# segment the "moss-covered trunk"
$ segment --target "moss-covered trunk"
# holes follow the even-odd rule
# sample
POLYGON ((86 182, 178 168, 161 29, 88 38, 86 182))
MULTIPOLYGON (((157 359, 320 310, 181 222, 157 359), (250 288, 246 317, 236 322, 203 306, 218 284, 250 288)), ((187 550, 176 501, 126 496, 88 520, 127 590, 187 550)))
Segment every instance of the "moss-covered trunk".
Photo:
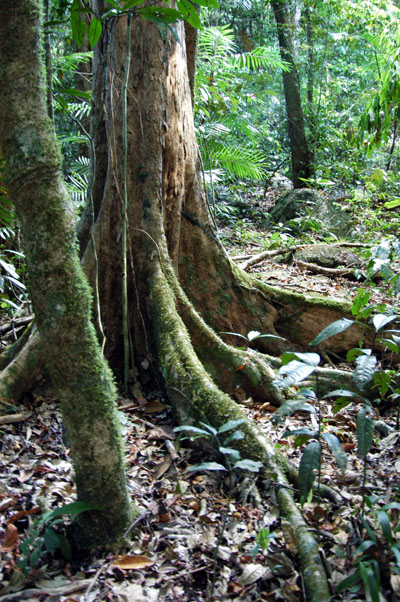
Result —
MULTIPOLYGON (((123 137, 123 85, 126 60, 126 16, 109 23, 107 45, 102 41, 95 52, 93 135, 98 145, 93 191, 95 253, 90 237, 91 224, 88 211, 81 221, 80 233, 84 248, 83 264, 94 286, 98 286, 101 303, 101 320, 106 339, 105 350, 111 364, 122 378, 124 346, 123 337, 122 278, 123 252, 121 241, 123 184, 126 174, 128 209, 128 303, 131 383, 138 379, 144 388, 161 388, 169 398, 177 420, 186 424, 204 420, 218 427, 229 419, 245 416, 228 394, 240 386, 254 394, 280 401, 280 393, 272 385, 274 373, 261 355, 251 350, 245 352, 231 347, 218 336, 220 329, 245 333, 252 328, 274 333, 278 313, 267 294, 232 265, 212 228, 202 184, 197 145, 195 140, 190 90, 185 51, 184 24, 174 25, 175 35, 139 19, 132 19, 131 60, 128 83, 127 144, 123 137), (123 173, 125 152, 127 156, 127 174, 123 173), (96 283, 96 263, 99 275, 96 283)), ((246 440, 241 443, 243 456, 262 461, 268 478, 275 478, 283 511, 300 525, 302 519, 288 490, 283 468, 285 464, 254 425, 245 420, 246 440)), ((328 600, 325 574, 318 558, 317 547, 303 522, 299 532, 300 549, 313 550, 303 562, 310 600, 328 600)), ((103 9, 99 0, 96 11, 103 9)))
POLYGON ((17 0, 12 3, 0 3, 0 136, 1 152, 7 162, 7 187, 16 207, 22 230, 29 278, 29 288, 48 372, 60 398, 63 417, 70 441, 79 500, 97 505, 102 510, 86 512, 80 516, 77 534, 80 544, 86 547, 116 543, 130 522, 131 511, 124 473, 123 446, 115 403, 116 393, 111 372, 101 353, 91 321, 91 293, 79 262, 74 230, 73 212, 61 179, 61 158, 47 113, 42 60, 39 0, 17 0))

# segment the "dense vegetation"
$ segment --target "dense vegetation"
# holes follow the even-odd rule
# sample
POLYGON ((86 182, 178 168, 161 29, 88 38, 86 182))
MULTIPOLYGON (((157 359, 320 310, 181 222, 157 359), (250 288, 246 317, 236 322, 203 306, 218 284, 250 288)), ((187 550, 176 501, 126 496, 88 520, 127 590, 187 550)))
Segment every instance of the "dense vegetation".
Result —
MULTIPOLYGON (((204 181, 212 219, 230 256, 251 255, 255 245, 267 257, 295 252, 305 245, 342 242, 336 230, 304 207, 284 223, 271 219, 270 210, 284 195, 288 180, 293 179, 293 153, 297 152, 288 133, 287 91, 284 87, 284 76, 296 69, 311 169, 309 177, 301 179, 303 188, 320 191, 350 223, 347 241, 350 245, 365 244, 358 250, 362 266, 350 270, 352 281, 331 286, 344 287, 351 313, 329 325, 314 341, 304 341, 304 345, 320 344, 358 324, 367 333, 358 345, 338 354, 287 352, 282 355, 274 387, 297 394, 277 410, 271 407, 273 426, 288 425, 276 444, 280 447, 288 437, 299 460, 299 499, 321 542, 321 532, 328 524, 321 506, 324 495, 334 507, 339 498, 320 480, 327 452, 345 473, 352 428, 359 457, 351 462, 363 473, 358 498, 361 507, 346 519, 356 523, 353 540, 348 543, 333 578, 336 600, 365 595, 374 602, 400 595, 400 567, 398 465, 392 455, 394 487, 384 494, 366 479, 372 447, 381 451, 398 442, 400 404, 399 365, 400 347, 399 312, 400 272, 398 169, 400 164, 399 133, 400 103, 400 9, 395 2, 376 0, 295 0, 281 3, 288 19, 284 26, 290 34, 290 62, 282 51, 271 4, 256 0, 230 0, 216 7, 216 2, 202 2, 193 107, 204 181), (318 367, 322 362, 343 368, 352 382, 327 390, 318 367), (349 411, 345 425, 333 422, 337 414, 349 411), (385 448, 380 448, 379 436, 386 437, 385 448)), ((93 48, 101 35, 100 21, 87 10, 87 2, 47 0, 44 32, 49 95, 48 107, 63 155, 63 175, 79 222, 91 185, 90 159, 95 156, 90 127, 93 48)), ((20 229, 6 185, 5 162, 0 163, 0 306, 3 363, 9 344, 21 339, 33 312, 26 287, 26 268, 20 229)), ((202 423, 178 427, 177 433, 211 441, 219 451, 218 462, 188 461, 190 472, 226 473, 225 488, 228 503, 221 520, 208 586, 211 599, 216 593, 218 552, 229 520, 230 504, 238 503, 236 488, 241 472, 257 474, 261 465, 245 458, 230 444, 244 437, 241 418, 215 427, 202 423)), ((72 556, 68 541, 59 528, 59 516, 79 514, 91 508, 77 503, 49 512, 33 523, 21 547, 20 568, 34 578, 36 570, 61 550, 68 559, 72 556)), ((145 15, 157 23, 161 37, 169 35, 176 15, 154 11, 145 15)), ((255 330, 246 333, 224 332, 248 349, 268 336, 255 330)), ((267 553, 274 534, 263 528, 256 538, 254 555, 267 553)), ((200 25, 198 13, 184 1, 177 4, 191 26, 200 25)), ((129 391, 126 374, 116 375, 126 396, 142 402, 143 390, 129 391)), ((109 12, 132 8, 141 3, 107 0, 109 12)), ((19 407, 13 400, 3 399, 2 414, 18 416, 19 407)), ((18 550, 6 541, 13 534, 7 529, 4 552, 18 550)), ((303 599, 303 593, 296 590, 292 599, 303 599)))

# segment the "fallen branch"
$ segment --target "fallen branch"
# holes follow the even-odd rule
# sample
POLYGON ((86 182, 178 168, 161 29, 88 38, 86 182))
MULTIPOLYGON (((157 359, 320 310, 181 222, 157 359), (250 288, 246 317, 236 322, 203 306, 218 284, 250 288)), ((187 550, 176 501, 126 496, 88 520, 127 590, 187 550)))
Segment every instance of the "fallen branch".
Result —
POLYGON ((254 256, 250 259, 240 266, 246 272, 249 268, 267 258, 271 258, 280 255, 288 253, 292 253, 300 249, 305 247, 306 245, 300 246, 294 246, 272 250, 268 250, 254 256))
POLYGON ((7 332, 14 329, 16 327, 22 326, 31 323, 34 318, 33 313, 32 315, 19 318, 16 319, 1 325, 0 328, 0 334, 7 332))
POLYGON ((15 413, 17 414, 12 414, 8 415, 0 416, 0 425, 15 423, 20 422, 25 420, 31 416, 31 413, 15 413))
POLYGON ((0 602, 18 602, 22 600, 36 599, 40 596, 46 595, 49 596, 63 596, 72 594, 88 587, 92 580, 90 579, 86 579, 67 584, 64 586, 52 588, 33 588, 12 593, 0 596, 0 602))
POLYGON ((331 268, 323 267, 313 263, 303 262, 305 261, 296 260, 296 264, 300 267, 308 270, 313 272, 336 277, 341 276, 350 276, 354 277, 354 271, 348 268, 331 268))

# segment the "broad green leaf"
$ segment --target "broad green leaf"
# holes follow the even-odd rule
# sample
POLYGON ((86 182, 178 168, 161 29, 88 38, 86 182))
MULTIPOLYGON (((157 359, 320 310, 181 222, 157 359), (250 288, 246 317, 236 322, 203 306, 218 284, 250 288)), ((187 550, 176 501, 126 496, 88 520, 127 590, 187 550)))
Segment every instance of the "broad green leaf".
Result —
POLYGON ((74 0, 71 11, 71 22, 72 36, 79 49, 82 45, 86 34, 87 27, 85 22, 81 18, 80 13, 80 9, 79 0, 74 0))
POLYGON ((240 452, 237 450, 233 448, 221 447, 223 446, 219 447, 219 451, 221 454, 230 456, 235 460, 240 460, 240 452))
POLYGON ((223 424, 218 430, 218 434, 220 434, 226 432, 226 431, 234 429, 245 422, 247 421, 244 419, 238 419, 236 420, 231 420, 223 424))
POLYGON ((187 425, 177 427, 173 428, 174 432, 185 432, 185 431, 203 435, 203 436, 207 437, 211 436, 209 432, 203 429, 196 427, 188 425, 187 425))
POLYGON ((388 514, 385 511, 381 510, 376 513, 383 533, 386 539, 390 544, 393 543, 393 539, 391 527, 389 518, 388 514))
POLYGON ((384 203, 384 207, 388 208, 389 209, 395 208, 400 206, 400 199, 398 198, 395 199, 384 203))
POLYGON ((143 4, 143 0, 125 0, 124 2, 123 9, 124 11, 140 4, 143 4))
POLYGON ((177 7, 185 17, 187 21, 192 27, 197 28, 201 28, 201 23, 200 18, 193 4, 187 0, 177 0, 177 7))
POLYGON ((377 332, 382 329, 386 325, 399 317, 398 315, 390 315, 390 316, 383 314, 378 314, 373 316, 372 321, 373 324, 377 332))
POLYGON ((370 297, 370 293, 361 288, 362 289, 359 289, 355 298, 353 301, 351 310, 353 315, 358 315, 362 307, 363 308, 368 302, 370 297))
POLYGON ((368 549, 376 544, 377 543, 372 540, 364 540, 356 549, 354 552, 354 556, 358 556, 362 554, 368 549))
POLYGON ((317 441, 311 441, 306 447, 301 458, 299 468, 299 483, 300 497, 301 501, 305 501, 312 487, 315 477, 314 471, 319 469, 321 453, 321 444, 317 441))
POLYGON ((245 434, 240 430, 236 431, 235 431, 224 440, 224 444, 227 445, 233 441, 241 440, 245 438, 245 434))
POLYGON ((82 502, 76 501, 57 508, 54 510, 44 513, 40 519, 40 523, 51 521, 55 518, 66 515, 74 515, 79 514, 86 511, 95 510, 101 510, 100 507, 93 504, 82 502))
POLYGON ((217 434, 217 430, 214 427, 209 424, 202 422, 199 423, 206 429, 214 436, 218 435, 217 434))
POLYGON ((354 382, 359 390, 363 390, 366 384, 372 380, 377 361, 376 356, 362 355, 356 358, 356 367, 353 373, 352 378, 354 382))
POLYGON ((347 458, 346 454, 343 449, 339 440, 335 435, 331 433, 326 432, 322 434, 322 438, 325 440, 334 456, 337 463, 341 471, 344 472, 347 466, 347 458))
POLYGON ((318 345, 327 339, 343 332, 349 328, 353 323, 354 325, 354 320, 350 320, 347 318, 342 318, 339 320, 337 320, 325 328, 311 341, 310 345, 318 345))
POLYGON ((366 408, 361 408, 357 415, 356 426, 358 446, 358 451, 360 456, 364 458, 368 453, 372 444, 374 425, 374 421, 367 415, 366 408))
POLYGON ((311 413, 316 413, 314 406, 308 403, 303 400, 294 399, 285 401, 274 413, 272 417, 279 417, 283 418, 283 417, 291 415, 298 411, 305 411, 311 413))
POLYGON ((341 319, 336 321, 332 323, 324 329, 311 341, 310 345, 317 345, 327 339, 344 331, 350 327, 354 322, 354 320, 350 320, 346 318, 341 319))
POLYGON ((337 585, 336 589, 338 593, 340 593, 347 589, 348 589, 354 586, 360 582, 361 578, 361 576, 359 570, 357 569, 356 571, 349 576, 344 579, 337 585))
POLYGON ((381 341, 380 342, 384 344, 386 349, 388 349, 394 353, 396 353, 396 355, 399 351, 399 346, 394 341, 390 339, 383 338, 379 340, 381 341))
POLYGON ((212 8, 218 8, 219 6, 219 2, 216 0, 193 0, 195 3, 201 6, 212 8))
POLYGON ((96 17, 93 17, 92 21, 90 24, 88 31, 88 37, 91 48, 93 49, 100 37, 102 32, 102 24, 100 20, 96 17))
POLYGON ((49 528, 47 528, 44 533, 44 535, 43 535, 46 548, 48 552, 52 555, 54 555, 56 549, 60 547, 60 540, 58 536, 54 531, 53 529, 49 528))
POLYGON ((303 434, 301 435, 306 435, 310 437, 316 437, 317 433, 305 427, 298 429, 285 431, 282 435, 283 438, 290 436, 298 435, 303 434))
POLYGON ((149 20, 156 23, 163 23, 167 24, 171 23, 175 23, 182 20, 182 16, 181 12, 174 9, 149 6, 144 8, 139 8, 138 11, 144 19, 149 20))
POLYGON ((333 391, 326 394, 325 394, 323 398, 339 397, 359 398, 360 396, 359 394, 349 390, 343 389, 339 389, 333 391))
POLYGON ((281 356, 282 365, 286 365, 293 360, 297 360, 305 364, 316 367, 320 361, 320 356, 316 353, 286 352, 281 356))
POLYGON ((306 364, 297 360, 293 360, 286 365, 282 366, 279 370, 278 374, 274 380, 273 385, 281 389, 287 388, 303 380, 312 373, 313 373, 315 369, 315 365, 306 364))
POLYGON ((242 459, 244 460, 240 460, 234 464, 233 468, 236 469, 244 469, 253 472, 259 472, 263 465, 261 462, 248 459, 242 459))
POLYGON ((216 471, 226 471, 227 469, 223 465, 216 462, 206 462, 199 464, 189 467, 184 471, 187 472, 191 472, 207 470, 216 471))

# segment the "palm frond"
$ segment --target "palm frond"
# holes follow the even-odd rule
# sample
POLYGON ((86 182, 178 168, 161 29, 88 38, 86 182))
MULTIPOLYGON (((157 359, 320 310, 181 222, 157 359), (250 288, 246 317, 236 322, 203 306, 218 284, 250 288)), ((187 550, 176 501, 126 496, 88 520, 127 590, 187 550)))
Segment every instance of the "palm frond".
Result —
POLYGON ((235 175, 241 178, 250 178, 255 180, 259 180, 265 178, 265 167, 268 160, 260 150, 248 149, 240 147, 233 148, 225 146, 221 144, 218 148, 216 147, 209 152, 210 159, 213 164, 222 166, 228 173, 235 175))
POLYGON ((291 67, 288 62, 281 60, 279 53, 276 49, 265 46, 261 46, 249 52, 237 54, 233 57, 233 62, 234 66, 242 67, 251 70, 256 70, 262 68, 270 68, 277 70, 290 71, 291 67))
POLYGON ((225 57, 233 54, 236 50, 233 29, 228 25, 217 27, 208 27, 201 31, 200 30, 198 45, 198 55, 199 59, 209 59, 217 57, 225 57))

